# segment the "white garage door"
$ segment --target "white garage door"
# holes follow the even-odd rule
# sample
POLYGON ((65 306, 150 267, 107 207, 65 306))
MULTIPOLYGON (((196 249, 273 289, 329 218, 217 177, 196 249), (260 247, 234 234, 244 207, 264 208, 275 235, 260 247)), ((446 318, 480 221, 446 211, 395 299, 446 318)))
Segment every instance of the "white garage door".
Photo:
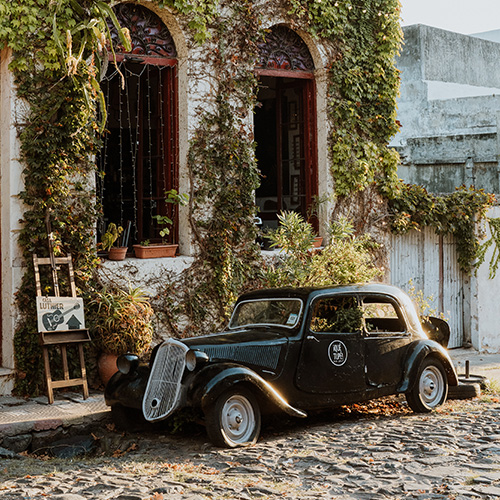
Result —
POLYGON ((431 228, 420 231, 411 231, 404 235, 392 235, 391 264, 391 283, 409 291, 411 281, 416 290, 422 290, 425 298, 432 297, 431 308, 439 312, 443 312, 450 326, 451 332, 448 347, 461 347, 465 339, 470 339, 470 279, 459 269, 456 253, 456 246, 451 237, 437 236, 431 228))

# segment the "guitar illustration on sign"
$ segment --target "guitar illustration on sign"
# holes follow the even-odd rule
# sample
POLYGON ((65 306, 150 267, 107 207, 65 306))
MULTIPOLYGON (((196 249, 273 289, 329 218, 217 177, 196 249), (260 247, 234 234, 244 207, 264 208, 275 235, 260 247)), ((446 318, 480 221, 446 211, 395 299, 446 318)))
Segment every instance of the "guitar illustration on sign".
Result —
POLYGON ((66 311, 64 311, 59 308, 51 312, 45 313, 42 317, 42 321, 44 326, 47 331, 52 331, 56 330, 58 326, 64 322, 64 316, 70 312, 76 310, 80 308, 80 304, 77 303, 72 307, 66 311))

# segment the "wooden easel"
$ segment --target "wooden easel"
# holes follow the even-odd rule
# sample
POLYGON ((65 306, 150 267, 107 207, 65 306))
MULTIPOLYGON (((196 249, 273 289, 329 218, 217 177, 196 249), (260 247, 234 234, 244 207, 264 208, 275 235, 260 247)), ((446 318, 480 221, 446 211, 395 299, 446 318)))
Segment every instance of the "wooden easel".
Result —
MULTIPOLYGON (((44 360, 45 374, 48 396, 48 400, 51 405, 54 401, 53 389, 82 385, 84 399, 88 399, 89 395, 84 356, 83 343, 90 341, 90 336, 87 329, 76 329, 48 332, 39 332, 40 338, 40 343, 42 347, 44 360), (63 367, 64 379, 58 380, 52 380, 49 356, 49 347, 60 346, 63 367), (70 379, 67 355, 67 347, 71 345, 76 345, 78 349, 81 368, 81 377, 70 379)), ((47 220, 47 224, 49 243, 49 258, 40 258, 34 253, 33 258, 36 286, 36 293, 40 298, 42 294, 39 266, 44 265, 51 265, 54 296, 60 297, 58 278, 58 266, 67 265, 68 269, 69 282, 71 293, 71 297, 77 297, 71 255, 69 254, 65 257, 54 257, 53 248, 53 236, 50 230, 50 225, 47 220)))

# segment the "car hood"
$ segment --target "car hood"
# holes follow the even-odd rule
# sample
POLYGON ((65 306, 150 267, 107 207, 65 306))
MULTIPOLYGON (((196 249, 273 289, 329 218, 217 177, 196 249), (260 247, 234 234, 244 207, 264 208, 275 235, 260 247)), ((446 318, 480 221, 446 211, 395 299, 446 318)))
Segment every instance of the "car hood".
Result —
POLYGON ((227 331, 220 333, 186 339, 181 340, 191 349, 203 351, 208 355, 211 362, 217 362, 226 361, 239 363, 248 366, 269 370, 276 371, 287 350, 288 342, 287 336, 273 329, 263 328, 252 328, 227 331))
POLYGON ((259 328, 255 327, 253 328, 244 328, 226 331, 218 333, 184 339, 180 340, 189 347, 195 349, 199 346, 225 344, 240 344, 257 343, 280 342, 287 341, 287 336, 275 329, 268 327, 263 327, 259 328))

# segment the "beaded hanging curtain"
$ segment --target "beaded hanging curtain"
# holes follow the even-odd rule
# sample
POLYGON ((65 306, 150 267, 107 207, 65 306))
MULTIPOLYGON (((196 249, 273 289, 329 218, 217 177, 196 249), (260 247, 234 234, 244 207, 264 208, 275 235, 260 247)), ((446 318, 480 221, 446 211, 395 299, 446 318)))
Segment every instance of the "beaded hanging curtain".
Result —
MULTIPOLYGON (((111 63, 102 85, 106 97, 108 116, 107 129, 99 161, 102 175, 98 183, 99 193, 103 209, 103 220, 99 230, 103 232, 111 221, 126 228, 131 223, 129 245, 147 240, 151 242, 160 241, 159 229, 154 215, 167 215, 174 219, 173 206, 165 203, 165 191, 178 187, 177 158, 177 63, 175 46, 169 32, 158 16, 141 6, 130 4, 116 6, 115 11, 121 26, 129 29, 132 41, 132 51, 124 54, 115 30, 110 26, 117 56, 117 65, 111 63)), ((176 241, 177 233, 175 229, 168 235, 171 242, 176 241)))

